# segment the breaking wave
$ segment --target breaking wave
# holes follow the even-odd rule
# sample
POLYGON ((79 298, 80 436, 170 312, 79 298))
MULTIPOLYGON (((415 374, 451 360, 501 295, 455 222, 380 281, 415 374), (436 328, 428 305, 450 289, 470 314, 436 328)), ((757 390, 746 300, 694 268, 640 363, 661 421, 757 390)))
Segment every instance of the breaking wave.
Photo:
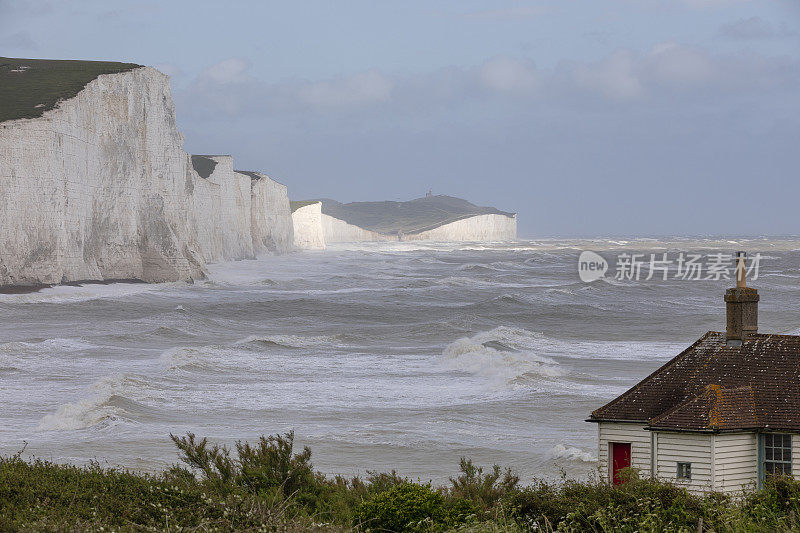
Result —
POLYGON ((36 342, 9 342, 0 344, 0 354, 28 354, 50 352, 75 352, 95 348, 96 346, 80 339, 68 338, 54 338, 36 342))
POLYGON ((580 448, 569 446, 559 443, 549 450, 547 457, 552 460, 565 460, 575 462, 580 462, 591 463, 596 462, 597 458, 591 453, 580 448))
POLYGON ((165 369, 169 370, 186 369, 184 370, 217 368, 225 365, 229 359, 224 352, 226 351, 223 347, 208 345, 192 347, 182 346, 169 349, 163 352, 160 357, 160 363, 165 369))
POLYGON ((336 337, 332 336, 307 336, 285 335, 253 335, 237 342, 236 345, 251 344, 265 346, 272 346, 293 349, 315 347, 333 346, 338 344, 336 337))
POLYGON ((542 334, 532 332, 519 328, 500 326, 489 331, 479 333, 472 337, 461 338, 451 343, 444 350, 442 356, 444 363, 451 368, 486 378, 491 382, 499 382, 514 386, 540 381, 544 378, 556 378, 566 373, 555 360, 535 354, 535 348, 542 338, 542 334))
POLYGON ((120 299, 145 293, 158 291, 181 286, 187 284, 183 282, 150 283, 128 282, 108 283, 100 282, 88 282, 81 285, 58 285, 41 289, 35 292, 19 294, 0 295, 0 301, 12 303, 70 303, 102 299, 120 299))
POLYGON ((150 386, 144 377, 131 374, 117 374, 100 379, 90 387, 90 396, 85 399, 61 405, 54 413, 45 416, 40 420, 39 429, 48 431, 67 430, 80 430, 102 425, 107 426, 114 425, 122 420, 133 420, 138 415, 146 414, 152 409, 128 396, 140 396, 142 390, 150 386))

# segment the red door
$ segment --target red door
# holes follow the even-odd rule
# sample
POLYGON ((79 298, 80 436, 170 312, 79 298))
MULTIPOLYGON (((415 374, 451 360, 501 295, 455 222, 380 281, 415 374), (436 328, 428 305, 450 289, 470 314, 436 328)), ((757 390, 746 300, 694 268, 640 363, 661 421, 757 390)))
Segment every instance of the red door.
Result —
POLYGON ((623 479, 620 475, 620 470, 631 467, 631 443, 611 443, 612 473, 612 479, 615 486, 623 483, 623 479))

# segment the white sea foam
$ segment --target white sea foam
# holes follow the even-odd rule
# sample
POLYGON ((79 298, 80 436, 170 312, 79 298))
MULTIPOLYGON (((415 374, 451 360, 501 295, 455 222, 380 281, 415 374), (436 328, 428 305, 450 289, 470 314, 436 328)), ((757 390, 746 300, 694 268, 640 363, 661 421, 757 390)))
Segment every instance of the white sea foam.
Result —
POLYGON ((246 344, 271 344, 291 348, 298 348, 317 347, 332 346, 338 344, 336 337, 332 336, 309 336, 287 335, 252 335, 236 342, 237 345, 246 344))
POLYGON ((465 337, 454 341, 445 348, 443 354, 443 362, 451 368, 484 377, 490 382, 515 386, 564 375, 565 371, 557 362, 550 358, 538 355, 531 350, 543 335, 518 328, 511 328, 502 326, 489 331, 480 333, 470 338, 465 337))
POLYGON ((552 460, 565 460, 569 461, 591 463, 596 462, 597 459, 594 454, 577 447, 569 446, 559 443, 552 447, 548 452, 547 457, 552 460))
POLYGON ((115 283, 107 284, 89 283, 81 286, 61 285, 42 289, 36 292, 23 294, 0 294, 0 302, 17 303, 64 303, 86 301, 98 299, 114 299, 186 285, 183 281, 157 284, 143 283, 115 283))
POLYGON ((166 369, 170 370, 195 368, 198 369, 218 367, 224 366, 228 360, 223 355, 224 348, 220 347, 208 345, 192 347, 182 346, 169 349, 163 352, 160 357, 160 363, 166 369))
POLYGON ((37 342, 23 342, 19 341, 0 344, 0 354, 4 353, 9 354, 24 354, 54 352, 75 352, 90 349, 96 347, 93 344, 86 342, 81 339, 69 338, 55 338, 37 342))
POLYGON ((125 417, 125 409, 111 401, 116 397, 140 396, 143 389, 149 386, 143 377, 130 374, 115 374, 100 379, 90 387, 86 398, 59 406, 54 413, 45 416, 40 420, 39 429, 52 431, 61 430, 77 430, 89 428, 102 424, 112 425, 125 417))

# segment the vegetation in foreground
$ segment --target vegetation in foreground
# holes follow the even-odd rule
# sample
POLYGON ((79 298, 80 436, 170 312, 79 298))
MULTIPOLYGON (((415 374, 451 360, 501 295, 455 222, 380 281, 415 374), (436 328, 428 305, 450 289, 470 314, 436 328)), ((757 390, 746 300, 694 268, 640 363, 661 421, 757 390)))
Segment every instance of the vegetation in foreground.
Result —
POLYGON ((255 445, 238 442, 233 450, 218 446, 189 434, 184 437, 171 436, 186 467, 177 465, 160 474, 152 475, 102 468, 97 463, 84 467, 55 464, 39 460, 23 460, 20 455, 0 459, 0 531, 464 531, 643 531, 698 531, 699 523, 704 531, 799 531, 794 516, 800 517, 800 483, 783 477, 771 480, 765 489, 733 499, 716 493, 700 499, 673 485, 631 477, 619 489, 597 481, 583 482, 564 480, 558 483, 539 481, 524 487, 511 470, 495 466, 487 471, 462 458, 459 475, 446 486, 437 488, 390 473, 371 473, 365 478, 327 477, 313 470, 310 449, 295 450, 292 433, 261 438, 255 445))

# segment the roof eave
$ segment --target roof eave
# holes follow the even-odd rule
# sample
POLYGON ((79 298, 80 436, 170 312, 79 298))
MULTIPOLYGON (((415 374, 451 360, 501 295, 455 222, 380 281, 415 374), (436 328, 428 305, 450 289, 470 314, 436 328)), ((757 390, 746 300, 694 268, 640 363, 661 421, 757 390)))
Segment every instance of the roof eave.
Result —
POLYGON ((595 423, 599 423, 603 422, 608 423, 620 423, 643 424, 647 424, 649 420, 637 420, 623 419, 619 419, 597 418, 591 417, 587 419, 586 418, 585 422, 595 423))

